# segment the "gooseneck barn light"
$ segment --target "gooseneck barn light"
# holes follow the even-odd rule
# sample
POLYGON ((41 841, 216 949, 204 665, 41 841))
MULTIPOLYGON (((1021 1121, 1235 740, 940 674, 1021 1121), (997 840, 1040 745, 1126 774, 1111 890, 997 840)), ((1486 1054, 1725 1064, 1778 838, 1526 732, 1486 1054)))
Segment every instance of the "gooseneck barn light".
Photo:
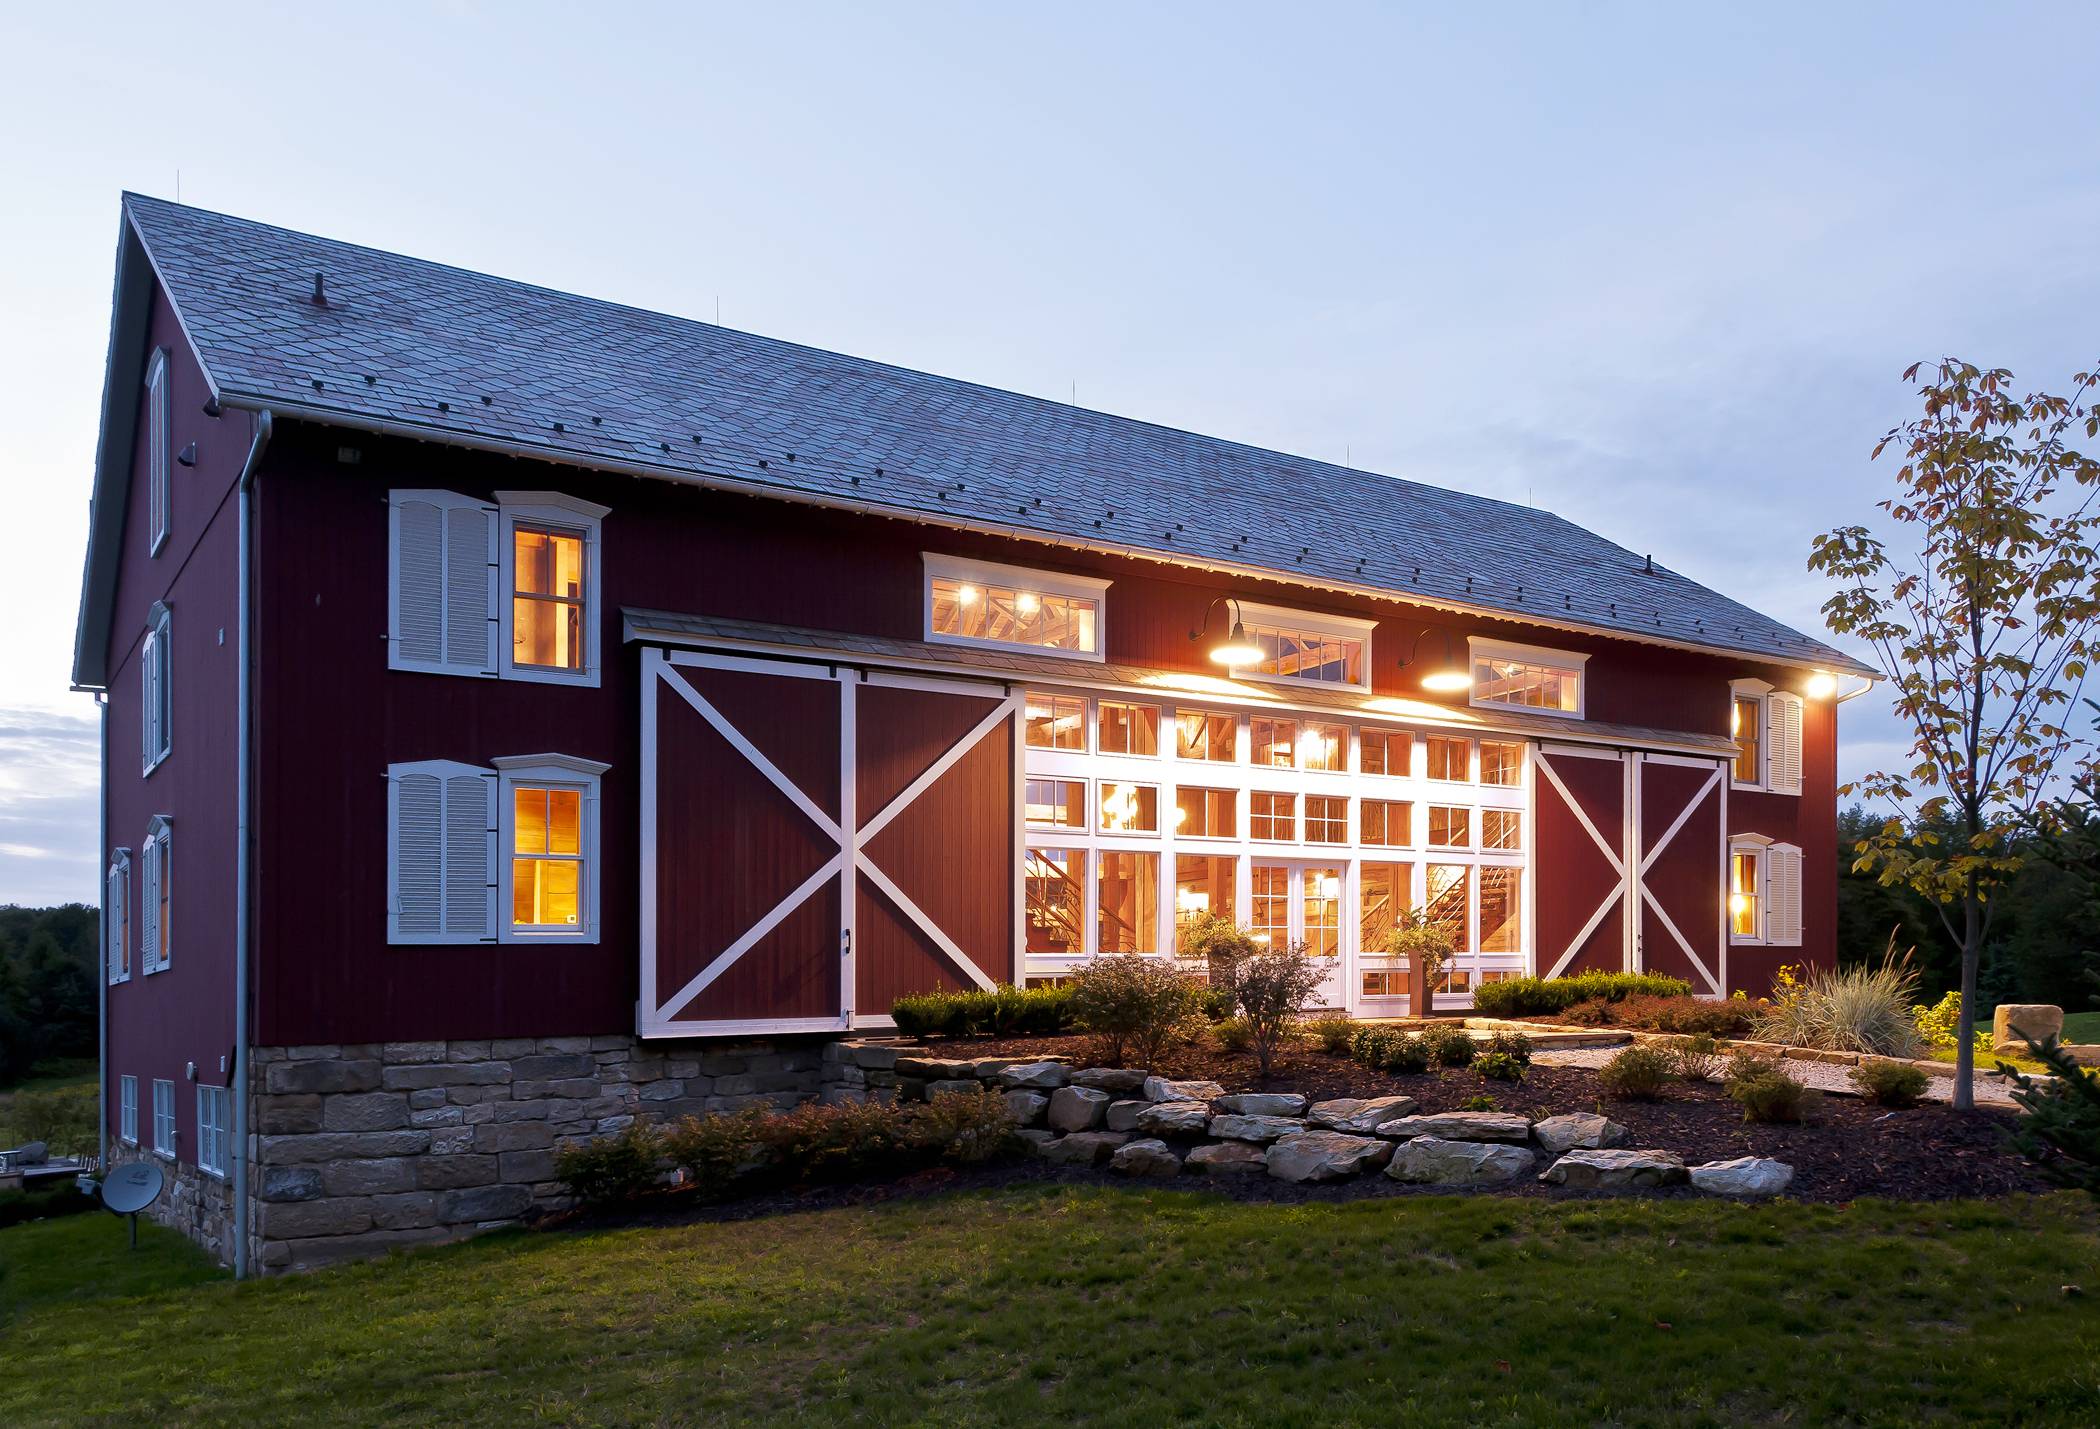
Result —
POLYGON ((1416 637, 1407 655, 1398 662, 1399 669, 1405 670, 1416 664, 1421 643, 1433 633, 1441 636, 1443 647, 1442 660, 1425 670, 1420 679, 1421 687, 1434 692, 1462 692, 1470 689, 1472 682, 1470 673, 1457 658, 1449 629, 1430 627, 1422 630, 1416 637))
POLYGON ((1206 608, 1202 628, 1190 632, 1190 641, 1195 642, 1202 640, 1208 631, 1212 615, 1221 604, 1231 606, 1233 617, 1228 635, 1207 652, 1211 660, 1229 667, 1236 667, 1254 664, 1263 658, 1262 648, 1249 637, 1240 616, 1240 605, 1236 599, 1221 596, 1213 599, 1206 608))

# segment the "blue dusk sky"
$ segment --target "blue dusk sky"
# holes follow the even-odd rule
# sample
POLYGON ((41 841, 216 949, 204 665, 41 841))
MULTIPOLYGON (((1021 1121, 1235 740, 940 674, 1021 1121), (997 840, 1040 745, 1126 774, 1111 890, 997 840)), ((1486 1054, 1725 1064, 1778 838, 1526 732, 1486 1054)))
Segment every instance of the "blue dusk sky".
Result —
MULTIPOLYGON (((0 902, 96 897, 94 707, 67 689, 122 189, 630 303, 870 357, 1551 509, 1810 632, 1827 591, 1803 567, 1812 534, 1869 517, 1893 473, 1868 461, 1874 439, 1913 410, 1898 374, 1914 360, 1956 353, 2056 390, 2100 353, 2100 91, 2090 66, 2091 9, 2073 5, 921 5, 15 6, 0 23, 10 76, 0 95, 0 388, 11 420, 0 463, 12 509, 0 532, 0 902)), ((1841 774, 1901 757, 1884 698, 1845 706, 1841 774)))

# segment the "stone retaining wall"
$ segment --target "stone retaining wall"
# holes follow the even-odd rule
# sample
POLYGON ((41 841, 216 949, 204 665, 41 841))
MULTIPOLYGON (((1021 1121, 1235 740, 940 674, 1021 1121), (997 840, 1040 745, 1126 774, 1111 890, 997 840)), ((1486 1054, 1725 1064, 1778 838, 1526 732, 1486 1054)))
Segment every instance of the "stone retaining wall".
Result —
POLYGON ((157 1166, 166 1178, 162 1194, 142 1213, 149 1219, 186 1236, 224 1264, 231 1263, 233 1240, 233 1194, 230 1181, 202 1172, 195 1166, 159 1156, 143 1145, 129 1145, 112 1138, 109 1159, 112 1167, 138 1161, 157 1166))

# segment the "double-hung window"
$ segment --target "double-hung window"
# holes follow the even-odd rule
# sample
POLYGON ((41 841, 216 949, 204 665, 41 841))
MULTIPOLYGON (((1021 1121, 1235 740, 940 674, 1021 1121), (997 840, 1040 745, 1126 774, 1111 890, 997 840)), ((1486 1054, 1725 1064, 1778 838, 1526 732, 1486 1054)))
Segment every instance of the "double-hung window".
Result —
POLYGON ((1802 788, 1803 702, 1801 695, 1776 689, 1763 680, 1745 679, 1731 683, 1730 731, 1738 746, 1731 777, 1734 788, 1798 795, 1802 788))
POLYGON ((103 913, 103 934, 106 980, 112 984, 128 981, 131 974, 130 911, 131 897, 131 857, 129 849, 114 850, 107 872, 103 913))
POLYGON ((1737 835, 1730 843, 1730 887, 1728 910, 1730 937, 1735 942, 1797 947, 1802 941, 1802 886, 1803 852, 1798 846, 1773 841, 1758 835, 1737 835))
POLYGON ((197 1090, 197 1118, 198 1126, 197 1163, 200 1171, 223 1178, 227 1171, 227 1156, 229 1140, 228 1088, 200 1083, 197 1090))
POLYGON ((1019 649, 1096 660, 1102 659, 1107 581, 1068 573, 1045 571, 924 553, 926 639, 933 642, 1019 649))
POLYGON ((448 490, 397 490, 389 493, 390 521, 388 650, 391 669, 596 686, 600 679, 601 536, 606 507, 548 491, 498 491, 492 504, 448 490))
POLYGON ((168 355, 166 349, 155 349, 149 360, 145 379, 148 433, 147 472, 148 484, 149 554, 157 557, 165 543, 171 525, 170 474, 172 433, 171 428, 168 355))
POLYGON ((152 1084, 153 1148, 156 1154, 172 1159, 177 1153, 177 1136, 175 1120, 175 1088, 172 1080, 155 1079, 152 1084))
POLYGON ((134 1075, 127 1074, 120 1076, 120 1138, 126 1145, 138 1145, 139 1122, 138 1078, 134 1075))
POLYGON ((1506 706, 1577 718, 1584 714, 1586 654, 1472 638, 1470 642, 1473 676, 1470 700, 1474 706, 1506 706))
POLYGON ((142 916, 140 920, 140 971, 147 974, 165 971, 171 965, 173 872, 172 867, 172 821, 165 815, 152 818, 142 849, 142 916))
POLYGON ((167 756, 171 748, 172 612, 165 603, 155 602, 151 609, 149 627, 142 643, 140 656, 142 763, 143 773, 150 775, 167 756))

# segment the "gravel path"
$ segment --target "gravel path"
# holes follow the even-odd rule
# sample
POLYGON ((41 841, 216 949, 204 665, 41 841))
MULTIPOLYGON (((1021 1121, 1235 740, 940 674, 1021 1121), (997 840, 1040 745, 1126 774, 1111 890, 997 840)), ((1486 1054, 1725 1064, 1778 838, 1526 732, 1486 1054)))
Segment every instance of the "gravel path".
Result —
MULTIPOLYGON (((1785 1063, 1787 1072, 1805 1085, 1830 1092, 1851 1093, 1855 1091, 1849 1075, 1852 1068, 1845 1065, 1788 1058, 1785 1063)), ((1533 1060, 1541 1064, 1597 1068, 1609 1060, 1620 1049, 1608 1048, 1541 1050, 1534 1051, 1533 1060)), ((1986 1075, 1979 1072, 1973 1084, 1978 1105, 2011 1106, 2011 1082, 1993 1073, 1986 1075)), ((1950 1076, 1929 1076, 1925 1100, 1943 1102, 1950 1101, 1954 1078, 1950 1076)))

